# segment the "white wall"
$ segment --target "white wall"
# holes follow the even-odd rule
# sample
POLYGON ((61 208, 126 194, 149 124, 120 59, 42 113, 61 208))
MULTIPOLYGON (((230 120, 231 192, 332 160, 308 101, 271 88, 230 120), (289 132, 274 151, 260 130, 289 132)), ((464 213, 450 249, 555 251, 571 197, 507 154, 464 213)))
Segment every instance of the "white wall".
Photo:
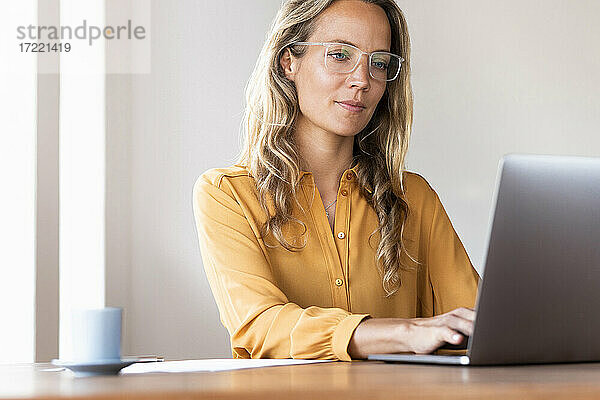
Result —
POLYGON ((150 74, 112 75, 107 80, 108 133, 107 170, 108 181, 107 221, 107 282, 107 304, 125 306, 123 347, 125 354, 160 354, 170 358, 231 357, 227 332, 222 326, 202 267, 192 212, 192 187, 196 177, 210 167, 233 163, 239 144, 239 126, 243 109, 243 88, 255 62, 268 26, 279 5, 278 0, 242 1, 155 0, 151 2, 152 62, 150 74))
POLYGON ((592 0, 506 0, 454 0, 398 1, 407 14, 413 45, 413 89, 415 96, 415 121, 408 166, 424 174, 440 195, 474 264, 481 271, 497 163, 503 153, 514 152, 600 156, 600 27, 597 23, 600 13, 600 2, 592 0))
MULTIPOLYGON (((254 64, 271 21, 279 6, 280 0, 241 1, 152 0, 152 73, 147 75, 115 76, 107 78, 108 167, 107 172, 107 304, 126 306, 124 350, 126 354, 159 353, 169 358, 230 357, 227 334, 222 325, 203 271, 193 219, 191 193, 195 177, 210 167, 231 165, 238 150, 244 86, 254 64)), ((501 2, 494 0, 405 0, 397 2, 406 12, 413 41, 413 81, 415 97, 415 122, 408 167, 423 174, 438 191, 475 265, 480 271, 497 162, 504 152, 519 152, 600 155, 600 91, 600 27, 595 23, 600 14, 600 3, 594 0, 508 0, 501 2)))

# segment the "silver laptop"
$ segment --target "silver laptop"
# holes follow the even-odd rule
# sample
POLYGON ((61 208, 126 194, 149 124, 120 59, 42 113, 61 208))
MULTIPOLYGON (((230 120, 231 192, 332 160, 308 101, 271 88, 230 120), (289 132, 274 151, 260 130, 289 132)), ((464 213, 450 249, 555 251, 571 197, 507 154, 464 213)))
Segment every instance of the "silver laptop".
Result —
POLYGON ((373 354, 368 356, 368 360, 468 365, 489 365, 600 361, 600 158, 529 155, 511 155, 503 156, 499 164, 492 221, 488 236, 484 275, 479 286, 476 309, 477 313, 472 335, 469 339, 466 356, 394 354, 373 354))

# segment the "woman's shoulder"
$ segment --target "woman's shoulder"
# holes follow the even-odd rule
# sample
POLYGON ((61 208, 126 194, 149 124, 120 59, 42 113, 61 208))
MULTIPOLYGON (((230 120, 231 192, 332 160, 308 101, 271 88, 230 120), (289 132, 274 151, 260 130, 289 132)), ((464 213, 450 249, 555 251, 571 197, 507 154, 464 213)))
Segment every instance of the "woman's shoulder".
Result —
POLYGON ((253 180, 247 168, 242 165, 236 164, 231 166, 211 168, 205 171, 198 176, 193 186, 193 197, 197 206, 212 209, 216 204, 227 205, 230 207, 236 207, 235 203, 246 202, 251 201, 256 196, 252 196, 253 192, 253 180))
POLYGON ((423 205, 428 204, 434 204, 438 198, 437 194, 431 185, 425 177, 417 172, 409 171, 404 171, 404 190, 407 198, 410 203, 423 205))
POLYGON ((425 177, 419 173, 413 171, 405 170, 403 176, 404 180, 405 190, 410 190, 417 193, 428 192, 433 191, 432 187, 425 177))
POLYGON ((247 167, 243 165, 239 164, 235 164, 230 166, 224 167, 219 167, 211 168, 207 170, 200 174, 196 180, 196 186, 202 183, 206 184, 207 183, 220 188, 222 183, 223 179, 229 178, 244 177, 252 177, 247 167))

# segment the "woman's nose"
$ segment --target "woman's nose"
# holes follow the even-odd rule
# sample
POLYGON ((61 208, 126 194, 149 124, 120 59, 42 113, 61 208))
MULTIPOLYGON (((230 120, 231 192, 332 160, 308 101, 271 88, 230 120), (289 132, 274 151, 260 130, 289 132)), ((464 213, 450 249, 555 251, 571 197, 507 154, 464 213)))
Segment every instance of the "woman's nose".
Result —
POLYGON ((369 56, 364 53, 359 60, 358 64, 353 71, 349 74, 349 83, 353 86, 359 87, 361 89, 368 89, 370 86, 369 77, 369 68, 368 64, 369 56))

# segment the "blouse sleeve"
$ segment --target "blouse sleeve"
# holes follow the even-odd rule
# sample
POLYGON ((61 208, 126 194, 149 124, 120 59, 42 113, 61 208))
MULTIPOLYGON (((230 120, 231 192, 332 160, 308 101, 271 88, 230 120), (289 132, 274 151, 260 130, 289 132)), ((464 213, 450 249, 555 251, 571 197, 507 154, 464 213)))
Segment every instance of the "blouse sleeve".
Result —
POLYGON ((200 176, 194 185, 193 196, 193 207, 203 265, 220 314, 221 321, 229 332, 233 358, 282 358, 351 360, 347 350, 350 339, 355 329, 364 318, 368 318, 370 314, 354 314, 339 308, 325 308, 314 306, 303 308, 291 302, 276 284, 271 268, 239 203, 231 196, 204 176, 200 176))
POLYGON ((439 315, 460 307, 468 307, 473 308, 475 304, 479 279, 479 275, 472 265, 462 243, 454 229, 448 216, 437 194, 433 191, 435 204, 429 234, 427 257, 427 271, 430 290, 426 291, 422 300, 426 316, 439 315))

